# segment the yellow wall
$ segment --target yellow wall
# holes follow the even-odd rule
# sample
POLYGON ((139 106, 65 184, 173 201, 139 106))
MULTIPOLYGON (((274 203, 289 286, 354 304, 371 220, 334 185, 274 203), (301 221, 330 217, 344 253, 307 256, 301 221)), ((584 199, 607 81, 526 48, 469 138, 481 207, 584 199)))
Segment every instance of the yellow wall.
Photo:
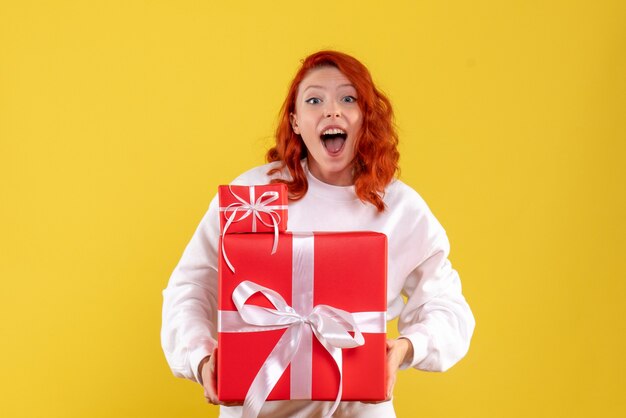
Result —
POLYGON ((396 394, 397 413, 403 417, 619 417, 626 415, 626 325, 624 261, 626 213, 624 156, 626 136, 626 10, 624 1, 462 1, 374 2, 307 2, 95 1, 0 1, 0 371, 0 417, 215 417, 218 409, 205 405, 200 386, 172 377, 162 354, 159 342, 161 291, 217 186, 262 161, 287 84, 303 56, 329 46, 362 58, 395 105, 402 144, 402 179, 421 192, 446 228, 452 243, 452 260, 460 274, 478 324, 469 356, 448 373, 402 372, 396 394))

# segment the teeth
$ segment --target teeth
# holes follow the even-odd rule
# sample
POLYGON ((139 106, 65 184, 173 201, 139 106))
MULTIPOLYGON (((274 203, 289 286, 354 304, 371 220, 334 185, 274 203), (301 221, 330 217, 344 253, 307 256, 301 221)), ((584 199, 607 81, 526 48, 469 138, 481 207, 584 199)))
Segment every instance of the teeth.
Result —
POLYGON ((341 134, 345 134, 347 133, 343 130, 338 128, 330 128, 332 129, 328 129, 322 132, 322 135, 334 135, 341 134))

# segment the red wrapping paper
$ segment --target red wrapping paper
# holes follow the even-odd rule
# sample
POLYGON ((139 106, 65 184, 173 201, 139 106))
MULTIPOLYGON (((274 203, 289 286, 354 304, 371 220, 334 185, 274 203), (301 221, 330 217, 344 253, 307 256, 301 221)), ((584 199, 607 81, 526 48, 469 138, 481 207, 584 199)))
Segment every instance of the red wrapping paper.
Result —
MULTIPOLYGON (((387 241, 385 235, 372 232, 350 232, 346 233, 314 233, 314 270, 313 305, 325 304, 350 312, 386 312, 387 241)), ((220 256, 218 298, 218 309, 222 311, 236 311, 232 296, 233 291, 242 281, 249 280, 278 292, 291 307, 292 301, 292 234, 280 234, 280 244, 275 255, 270 255, 265 248, 271 244, 273 237, 267 234, 240 234, 223 236, 224 246, 237 269, 235 274, 225 266, 224 260, 220 256)), ((223 401, 243 401, 254 378, 285 330, 274 330, 257 332, 218 332, 219 355, 217 360, 218 386, 218 398, 223 401)), ((386 398, 386 335, 384 331, 376 333, 363 333, 365 345, 343 350, 343 391, 342 400, 382 400, 386 398)), ((331 357, 317 339, 313 338, 312 357, 312 381, 311 400, 335 400, 338 392, 339 374, 331 357)), ((290 365, 271 392, 267 400, 281 400, 290 399, 290 365)), ((249 300, 249 304, 272 307, 263 295, 255 295, 249 300)))
POLYGON ((234 219, 228 227, 227 233, 247 233, 251 232, 268 233, 274 233, 274 220, 276 220, 278 231, 286 231, 287 227, 288 213, 287 209, 288 201, 288 191, 286 185, 278 183, 274 184, 250 186, 224 185, 218 187, 218 192, 220 212, 220 229, 223 235, 228 218, 234 214, 234 219), (272 211, 274 215, 260 210, 257 214, 251 213, 244 219, 238 220, 248 211, 243 206, 242 200, 250 205, 259 204, 263 205, 268 199, 261 196, 266 192, 278 193, 278 199, 266 204, 266 209, 272 211), (251 199, 250 189, 253 189, 253 198, 251 199))

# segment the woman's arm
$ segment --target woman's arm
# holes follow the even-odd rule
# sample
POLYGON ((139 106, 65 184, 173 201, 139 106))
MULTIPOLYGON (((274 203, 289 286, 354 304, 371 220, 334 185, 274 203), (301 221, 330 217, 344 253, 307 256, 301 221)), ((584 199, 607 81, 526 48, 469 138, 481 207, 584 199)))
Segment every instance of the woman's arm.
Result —
POLYGON ((167 360, 173 372, 177 376, 200 382, 199 367, 202 360, 211 354, 216 345, 217 301, 217 251, 219 239, 218 199, 214 198, 172 274, 167 287, 163 292, 163 304, 161 338, 162 346, 167 360))
POLYGON ((475 325, 474 317, 462 293, 461 283, 458 274, 452 267, 448 257, 450 249, 445 232, 442 228, 434 237, 426 257, 409 275, 402 291, 408 297, 406 305, 400 314, 399 325, 400 334, 411 342, 414 354, 402 364, 401 368, 414 367, 421 370, 434 371, 445 371, 455 364, 467 353, 475 325))

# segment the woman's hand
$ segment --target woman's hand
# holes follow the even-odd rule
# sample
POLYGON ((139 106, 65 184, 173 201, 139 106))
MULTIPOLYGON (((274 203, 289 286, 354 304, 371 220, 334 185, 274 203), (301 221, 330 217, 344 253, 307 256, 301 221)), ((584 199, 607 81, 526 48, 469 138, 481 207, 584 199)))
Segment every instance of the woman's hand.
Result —
POLYGON ((202 384, 204 389, 204 395, 208 403, 216 405, 220 404, 217 395, 217 377, 215 365, 216 364, 217 348, 215 346, 210 356, 205 357, 201 362, 199 366, 200 375, 202 380, 202 384))
POLYGON ((216 346, 211 354, 211 355, 204 358, 201 362, 199 366, 200 375, 202 380, 202 384, 204 389, 204 395, 208 403, 215 405, 235 406, 239 405, 243 405, 243 402, 223 402, 218 399, 217 392, 217 384, 216 361, 218 353, 216 346))
POLYGON ((397 339, 387 339, 387 396, 386 400, 390 400, 393 395, 393 391, 396 381, 396 374, 401 364, 407 359, 413 358, 413 348, 411 342, 405 338, 399 338, 397 339))
POLYGON ((402 338, 396 339, 388 339, 386 343, 387 347, 387 374, 386 399, 381 401, 363 401, 363 403, 379 403, 391 400, 393 395, 393 391, 396 381, 396 374, 401 364, 406 360, 412 358, 413 354, 413 348, 411 343, 408 339, 402 338))

